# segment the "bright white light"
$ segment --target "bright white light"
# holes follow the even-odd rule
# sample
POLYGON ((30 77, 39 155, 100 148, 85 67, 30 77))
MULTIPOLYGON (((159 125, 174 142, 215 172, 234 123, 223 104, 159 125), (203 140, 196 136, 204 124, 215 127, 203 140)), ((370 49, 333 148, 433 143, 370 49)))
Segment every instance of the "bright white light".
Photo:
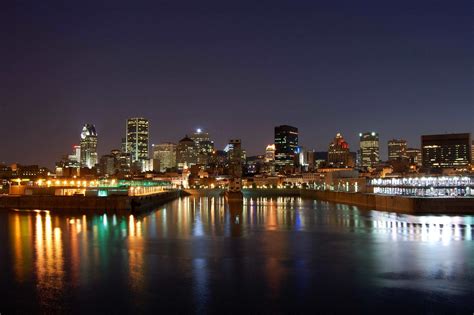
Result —
POLYGON ((201 128, 197 128, 196 132, 197 130, 197 133, 201 133, 202 131, 202 129, 201 128))

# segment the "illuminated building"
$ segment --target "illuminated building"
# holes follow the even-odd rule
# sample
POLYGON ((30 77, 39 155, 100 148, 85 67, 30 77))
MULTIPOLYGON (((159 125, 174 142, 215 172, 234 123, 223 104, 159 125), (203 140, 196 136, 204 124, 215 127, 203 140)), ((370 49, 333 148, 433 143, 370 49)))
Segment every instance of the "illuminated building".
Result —
POLYGON ((98 162, 97 147, 97 133, 94 125, 90 124, 85 124, 83 128, 81 133, 80 150, 80 155, 81 167, 91 168, 95 166, 98 162))
POLYGON ((73 154, 69 155, 68 158, 69 161, 74 162, 80 163, 81 161, 81 146, 79 145, 74 145, 73 148, 73 154))
POLYGON ((197 164, 197 148, 195 142, 190 138, 186 135, 183 139, 180 140, 177 146, 176 151, 176 161, 177 167, 181 170, 186 167, 190 167, 197 164))
POLYGON ((149 133, 149 121, 144 118, 131 118, 127 120, 126 133, 126 145, 125 143, 126 152, 131 154, 132 162, 141 162, 143 165, 148 159, 149 133))
POLYGON ((315 162, 315 154, 314 150, 309 150, 302 146, 298 146, 296 153, 297 153, 297 163, 300 168, 300 171, 304 172, 315 169, 314 168, 315 162))
POLYGON ((47 176, 48 172, 47 168, 41 167, 37 166, 39 165, 23 165, 15 163, 10 166, 12 173, 12 177, 17 177, 34 179, 34 178, 47 176))
POLYGON ((328 152, 320 151, 314 153, 314 159, 315 167, 316 169, 320 168, 325 167, 327 166, 328 154, 328 152))
POLYGON ((378 133, 374 132, 359 133, 360 143, 360 162, 362 167, 374 167, 380 161, 379 146, 379 137, 378 133))
POLYGON ((422 163, 424 168, 429 169, 456 168, 467 168, 471 161, 471 141, 470 133, 463 133, 459 134, 426 135, 421 136, 422 150, 422 163))
POLYGON ((55 170, 55 174, 60 177, 67 176, 80 176, 81 160, 81 146, 76 144, 73 148, 73 154, 68 155, 63 157, 60 161, 56 163, 55 170))
POLYGON ((287 167, 293 167, 295 163, 296 150, 298 146, 298 128, 286 125, 282 125, 280 126, 276 126, 274 131, 275 155, 275 162, 277 171, 283 170, 287 167))
POLYGON ((443 176, 441 177, 434 176, 430 177, 416 177, 394 178, 385 179, 379 178, 370 180, 369 185, 373 188, 373 192, 377 194, 398 195, 436 197, 445 196, 449 197, 464 196, 474 196, 474 178, 466 176, 462 177, 456 176, 443 176))
POLYGON ((265 162, 270 163, 275 161, 275 145, 273 144, 269 145, 267 145, 265 153, 265 162))
POLYGON ((260 173, 264 166, 265 159, 263 155, 259 155, 257 156, 251 156, 247 158, 246 163, 246 173, 249 174, 256 174, 260 173))
POLYGON ((391 161, 397 160, 406 159, 408 158, 407 153, 407 142, 406 140, 398 139, 393 139, 388 141, 388 160, 391 161))
POLYGON ((340 133, 337 133, 336 136, 330 144, 328 150, 328 158, 327 156, 329 166, 338 168, 341 167, 349 167, 349 166, 353 167, 354 162, 351 157, 348 144, 340 133))
POLYGON ((153 158, 159 160, 159 168, 160 172, 164 172, 168 170, 176 167, 177 151, 177 145, 173 143, 165 143, 153 145, 153 158))
POLYGON ((421 166, 422 164, 422 154, 420 149, 414 148, 407 148, 406 150, 406 154, 410 164, 418 166, 421 166))
POLYGON ((189 138, 193 140, 196 144, 197 156, 197 164, 207 165, 212 154, 214 150, 214 142, 210 140, 209 133, 205 132, 204 133, 201 129, 197 129, 195 133, 191 134, 189 138))
POLYGON ((132 160, 131 155, 132 154, 121 151, 117 153, 113 149, 112 154, 116 157, 117 169, 120 175, 128 175, 131 171, 132 160))

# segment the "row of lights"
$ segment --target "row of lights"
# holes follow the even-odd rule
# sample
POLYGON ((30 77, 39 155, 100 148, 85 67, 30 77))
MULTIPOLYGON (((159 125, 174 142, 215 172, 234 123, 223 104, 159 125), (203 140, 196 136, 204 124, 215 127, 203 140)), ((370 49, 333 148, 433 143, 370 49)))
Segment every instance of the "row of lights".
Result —
MULTIPOLYGON (((37 186, 41 187, 45 186, 49 187, 54 186, 61 186, 90 187, 95 187, 99 186, 100 182, 99 181, 73 180, 68 181, 66 180, 45 180, 41 179, 36 182, 37 186)), ((110 184, 113 185, 117 182, 113 179, 110 184)))

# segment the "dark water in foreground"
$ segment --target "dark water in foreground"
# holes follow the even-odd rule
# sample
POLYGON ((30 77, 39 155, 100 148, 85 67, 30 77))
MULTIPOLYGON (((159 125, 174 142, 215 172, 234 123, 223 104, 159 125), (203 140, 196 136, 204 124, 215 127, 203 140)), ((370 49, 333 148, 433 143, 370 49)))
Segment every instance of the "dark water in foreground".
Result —
POLYGON ((223 199, 186 197, 168 204, 151 213, 139 217, 108 215, 59 215, 55 213, 6 211, 0 212, 0 314, 42 312, 107 313, 142 312, 165 313, 175 312, 252 313, 401 313, 474 313, 474 216, 411 216, 372 211, 362 211, 354 207, 293 198, 263 198, 245 199, 243 205, 226 205, 223 199))

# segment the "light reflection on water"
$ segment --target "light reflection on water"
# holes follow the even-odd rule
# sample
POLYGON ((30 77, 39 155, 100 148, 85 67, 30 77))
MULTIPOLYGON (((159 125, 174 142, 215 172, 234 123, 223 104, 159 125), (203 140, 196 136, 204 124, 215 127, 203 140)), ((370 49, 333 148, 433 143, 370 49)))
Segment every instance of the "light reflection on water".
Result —
MULTIPOLYGON (((103 301, 104 306, 113 303, 117 310, 129 310, 133 305, 142 311, 150 311, 158 306, 203 312, 219 309, 222 302, 215 297, 235 287, 261 293, 261 299, 274 302, 281 299, 290 287, 301 308, 307 309, 313 295, 320 291, 312 283, 324 281, 328 277, 346 279, 348 289, 377 293, 387 289, 415 290, 422 293, 433 292, 464 298, 473 296, 474 247, 472 241, 474 216, 416 216, 374 211, 364 211, 352 206, 305 200, 295 197, 263 198, 245 198, 242 203, 225 204, 223 198, 209 197, 187 197, 167 204, 156 211, 141 216, 108 214, 63 215, 42 211, 31 212, 11 211, 0 218, 8 221, 9 253, 14 282, 19 294, 29 290, 37 297, 28 308, 47 312, 56 309, 69 310, 71 301, 90 300, 110 293, 93 291, 98 289, 111 290, 113 295, 121 296, 121 300, 103 301), (185 299, 180 306, 169 304, 168 294, 174 294, 185 299)), ((0 289, 9 281, 1 278, 0 289)), ((247 302, 251 303, 255 297, 247 296, 247 302)), ((325 284, 328 291, 332 290, 331 285, 325 284)), ((333 287, 342 294, 346 291, 333 287)), ((22 305, 11 304, 14 309, 22 305)))

